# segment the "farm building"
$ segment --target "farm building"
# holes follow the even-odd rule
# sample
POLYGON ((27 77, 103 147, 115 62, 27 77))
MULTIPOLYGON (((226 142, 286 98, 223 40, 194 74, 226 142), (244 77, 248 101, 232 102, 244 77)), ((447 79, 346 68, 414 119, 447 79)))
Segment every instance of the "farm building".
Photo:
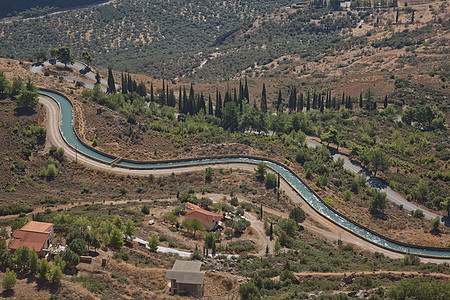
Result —
POLYGON ((210 231, 215 230, 218 226, 222 224, 223 218, 223 216, 207 210, 203 209, 198 206, 193 204, 190 204, 186 206, 192 209, 185 215, 186 218, 193 219, 195 218, 201 221, 205 227, 206 230, 210 231))
POLYGON ((198 297, 202 297, 204 292, 204 280, 205 272, 201 272, 200 270, 202 263, 201 261, 192 261, 176 260, 171 270, 166 272, 166 278, 170 280, 170 291, 171 295, 190 295, 198 297))
POLYGON ((53 232, 54 223, 46 223, 42 222, 30 221, 25 225, 21 228, 14 231, 12 235, 13 240, 8 247, 8 250, 13 253, 19 248, 23 246, 27 246, 31 250, 35 250, 39 256, 43 256, 43 250, 48 248, 50 246, 50 242, 53 237, 54 231, 53 232))

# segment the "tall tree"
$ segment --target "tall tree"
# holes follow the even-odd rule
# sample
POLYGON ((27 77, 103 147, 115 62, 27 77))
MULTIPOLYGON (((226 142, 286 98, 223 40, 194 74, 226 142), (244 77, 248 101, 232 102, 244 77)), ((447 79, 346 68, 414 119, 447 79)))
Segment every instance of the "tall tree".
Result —
POLYGON ((307 97, 307 101, 306 110, 309 111, 311 107, 310 102, 310 93, 308 90, 307 97))
POLYGON ((388 97, 386 94, 384 101, 384 108, 387 108, 388 104, 388 97))
POLYGON ((57 59, 64 63, 65 67, 67 67, 67 64, 74 64, 74 59, 71 51, 69 47, 65 46, 61 46, 61 47, 54 49, 54 53, 57 59))
POLYGON ((108 92, 114 94, 116 93, 115 83, 113 75, 111 68, 108 68, 108 92))
POLYGON ((151 81, 150 94, 150 102, 154 102, 154 91, 153 84, 151 81))
POLYGON ((127 81, 125 77, 124 78, 124 73, 122 72, 121 80, 122 94, 127 94, 128 91, 127 86, 127 81))
POLYGON ((248 87, 247 78, 245 79, 244 94, 244 98, 248 100, 248 103, 250 103, 249 92, 248 87))
POLYGON ((221 118, 222 116, 222 104, 221 95, 219 91, 216 91, 216 104, 215 115, 216 117, 221 118))
POLYGON ((304 93, 300 92, 300 95, 298 103, 297 110, 298 112, 302 112, 303 111, 304 103, 304 99, 303 94, 304 93))
POLYGON ((266 90, 265 83, 263 83, 261 99, 261 109, 265 114, 267 111, 267 101, 266 90))
POLYGON ((182 112, 183 108, 183 100, 181 86, 179 87, 178 102, 178 109, 180 113, 182 112))
POLYGON ((390 164, 389 160, 384 151, 383 151, 379 148, 371 148, 369 151, 369 163, 371 168, 374 173, 374 176, 376 176, 377 172, 380 171, 384 172, 385 171, 389 168, 390 164))
POLYGON ((85 64, 90 64, 93 60, 93 59, 90 53, 86 50, 84 50, 81 55, 83 60, 87 63, 85 64))
POLYGON ((15 100, 16 98, 16 103, 17 107, 22 108, 29 109, 33 109, 37 106, 38 102, 38 96, 39 96, 37 87, 35 86, 30 77, 29 76, 28 81, 26 86, 21 88, 19 94, 14 96, 15 100))
POLYGON ((212 116, 214 114, 213 110, 213 106, 210 94, 209 96, 208 105, 208 114, 212 116))
POLYGON ((282 94, 281 89, 279 89, 278 96, 278 98, 276 108, 277 112, 279 110, 281 105, 282 105, 282 94))

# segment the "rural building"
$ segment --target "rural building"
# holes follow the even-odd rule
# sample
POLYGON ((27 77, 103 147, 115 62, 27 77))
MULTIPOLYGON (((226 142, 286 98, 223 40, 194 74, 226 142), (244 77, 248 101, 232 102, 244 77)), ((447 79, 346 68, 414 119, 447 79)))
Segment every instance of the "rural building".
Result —
POLYGON ((46 223, 42 222, 30 221, 20 229, 15 230, 12 234, 13 240, 8 247, 9 251, 13 253, 19 248, 23 246, 27 246, 31 250, 35 250, 39 256, 43 256, 43 250, 48 248, 50 246, 50 242, 53 237, 54 231, 53 232, 54 224, 52 223, 46 223))
POLYGON ((192 204, 185 206, 191 208, 191 209, 185 216, 186 218, 193 219, 195 218, 201 221, 205 227, 206 230, 210 231, 215 230, 218 226, 222 224, 223 216, 201 208, 199 206, 192 204))
POLYGON ((166 272, 166 278, 170 280, 170 291, 171 295, 190 295, 198 297, 202 297, 204 292, 204 280, 205 272, 201 272, 200 270, 202 263, 201 261, 192 261, 176 260, 171 270, 166 272))

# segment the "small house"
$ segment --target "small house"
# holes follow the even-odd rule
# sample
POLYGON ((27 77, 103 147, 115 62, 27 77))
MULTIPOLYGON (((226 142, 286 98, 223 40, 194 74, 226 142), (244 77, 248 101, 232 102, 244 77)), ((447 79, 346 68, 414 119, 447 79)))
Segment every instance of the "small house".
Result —
POLYGON ((202 297, 204 293, 204 280, 205 272, 200 271, 202 263, 201 261, 192 261, 176 260, 171 270, 166 272, 166 278, 170 280, 170 291, 171 295, 191 295, 197 297, 202 297))
POLYGON ((185 216, 187 218, 192 219, 196 218, 202 222, 206 230, 211 231, 215 230, 218 226, 222 224, 223 218, 223 216, 210 211, 208 211, 199 207, 195 205, 190 206, 194 208, 188 212, 185 216))
POLYGON ((51 239, 53 238, 54 233, 53 229, 55 224, 51 223, 39 222, 34 221, 30 221, 25 225, 21 228, 14 231, 12 235, 13 240, 8 247, 8 250, 13 253, 19 248, 25 246, 32 250, 37 252, 39 256, 43 256, 43 250, 49 248, 51 239))

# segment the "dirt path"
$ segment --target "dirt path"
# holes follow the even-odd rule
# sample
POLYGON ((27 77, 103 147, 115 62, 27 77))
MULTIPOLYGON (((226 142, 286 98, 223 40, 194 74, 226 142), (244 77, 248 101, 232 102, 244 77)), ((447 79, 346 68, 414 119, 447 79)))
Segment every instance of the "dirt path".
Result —
POLYGON ((372 277, 382 275, 388 275, 386 276, 392 275, 400 277, 430 277, 442 279, 446 280, 450 280, 450 274, 436 273, 430 273, 411 271, 401 272, 403 271, 392 271, 380 270, 378 271, 368 271, 346 272, 337 272, 333 273, 327 272, 323 273, 315 272, 307 272, 293 273, 298 277, 316 278, 343 277, 350 277, 348 276, 354 277, 362 275, 366 275, 372 277))
POLYGON ((259 220, 256 217, 256 216, 250 213, 246 212, 244 216, 250 221, 251 225, 251 227, 255 229, 255 230, 259 236, 259 239, 262 243, 262 247, 258 253, 258 256, 265 256, 266 254, 266 248, 269 247, 269 254, 273 254, 273 244, 271 240, 266 236, 264 228, 264 224, 259 220))

